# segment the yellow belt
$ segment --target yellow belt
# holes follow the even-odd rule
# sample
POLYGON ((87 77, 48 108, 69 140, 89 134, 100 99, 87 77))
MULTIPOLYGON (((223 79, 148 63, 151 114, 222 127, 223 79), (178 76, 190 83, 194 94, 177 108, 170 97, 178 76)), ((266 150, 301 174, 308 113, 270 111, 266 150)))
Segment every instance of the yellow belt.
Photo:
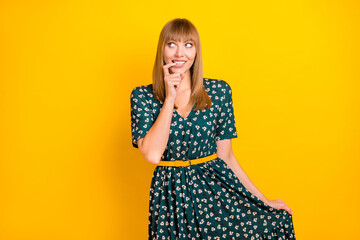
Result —
POLYGON ((193 165, 205 162, 215 159, 217 156, 217 154, 215 152, 214 154, 204 157, 196 159, 188 160, 181 160, 169 161, 165 161, 161 160, 157 165, 158 166, 174 166, 172 167, 188 166, 193 165))

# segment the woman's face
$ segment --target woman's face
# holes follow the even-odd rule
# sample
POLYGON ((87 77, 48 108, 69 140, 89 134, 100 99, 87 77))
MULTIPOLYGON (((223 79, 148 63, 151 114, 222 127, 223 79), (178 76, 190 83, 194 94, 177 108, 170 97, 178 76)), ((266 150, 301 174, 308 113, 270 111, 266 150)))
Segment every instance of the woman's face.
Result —
POLYGON ((171 67, 170 68, 170 73, 183 73, 188 72, 192 65, 193 65, 196 54, 196 49, 193 41, 176 41, 170 40, 165 44, 164 53, 164 58, 165 64, 168 64, 174 62, 178 62, 177 64, 171 67))

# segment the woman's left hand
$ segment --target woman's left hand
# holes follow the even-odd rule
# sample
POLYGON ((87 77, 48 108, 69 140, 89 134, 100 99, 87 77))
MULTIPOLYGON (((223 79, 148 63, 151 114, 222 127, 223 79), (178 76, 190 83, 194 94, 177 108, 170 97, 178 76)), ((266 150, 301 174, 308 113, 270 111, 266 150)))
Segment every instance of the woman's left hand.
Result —
POLYGON ((278 209, 282 209, 286 210, 289 214, 293 215, 293 213, 290 208, 283 200, 279 198, 280 199, 271 200, 269 199, 265 202, 269 205, 274 208, 278 209))

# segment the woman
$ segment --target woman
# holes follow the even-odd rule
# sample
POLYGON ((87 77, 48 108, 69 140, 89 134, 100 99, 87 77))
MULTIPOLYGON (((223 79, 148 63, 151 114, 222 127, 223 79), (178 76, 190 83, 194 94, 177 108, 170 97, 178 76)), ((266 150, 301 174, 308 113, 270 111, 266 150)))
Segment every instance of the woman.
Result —
POLYGON ((237 137, 232 101, 232 91, 228 83, 222 80, 203 78, 201 46, 198 33, 194 25, 186 19, 177 18, 168 22, 161 31, 153 73, 153 84, 138 86, 131 91, 131 109, 132 145, 139 149, 147 161, 156 165, 150 188, 149 211, 149 239, 295 239, 291 210, 281 199, 271 200, 266 198, 251 181, 237 161, 233 153, 231 139, 237 137))

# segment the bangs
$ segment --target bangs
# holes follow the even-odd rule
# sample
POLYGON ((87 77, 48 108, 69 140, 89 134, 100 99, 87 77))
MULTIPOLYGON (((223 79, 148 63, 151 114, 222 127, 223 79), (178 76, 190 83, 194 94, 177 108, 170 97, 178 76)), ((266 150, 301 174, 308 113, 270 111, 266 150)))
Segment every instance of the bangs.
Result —
POLYGON ((182 20, 174 22, 168 30, 169 31, 164 32, 165 34, 164 38, 165 42, 170 41, 168 40, 179 41, 183 41, 187 42, 188 41, 193 41, 195 44, 197 41, 197 33, 193 26, 186 21, 180 21, 182 20))
POLYGON ((183 42, 191 41, 195 42, 195 38, 191 33, 187 32, 188 33, 180 32, 175 32, 173 33, 168 35, 165 39, 165 41, 170 41, 168 40, 177 41, 185 41, 183 42))

